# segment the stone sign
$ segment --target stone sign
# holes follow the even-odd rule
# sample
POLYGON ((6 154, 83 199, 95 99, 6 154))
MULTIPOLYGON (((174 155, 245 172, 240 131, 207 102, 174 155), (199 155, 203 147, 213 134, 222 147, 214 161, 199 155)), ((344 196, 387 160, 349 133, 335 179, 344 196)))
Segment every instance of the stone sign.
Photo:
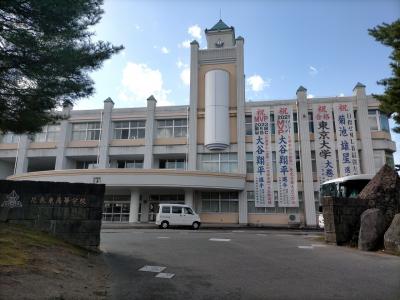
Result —
POLYGON ((7 222, 17 224, 21 224, 47 232, 74 244, 87 248, 95 248, 99 245, 102 213, 105 186, 101 184, 68 183, 58 182, 14 181, 6 180, 0 180, 0 222, 7 222))

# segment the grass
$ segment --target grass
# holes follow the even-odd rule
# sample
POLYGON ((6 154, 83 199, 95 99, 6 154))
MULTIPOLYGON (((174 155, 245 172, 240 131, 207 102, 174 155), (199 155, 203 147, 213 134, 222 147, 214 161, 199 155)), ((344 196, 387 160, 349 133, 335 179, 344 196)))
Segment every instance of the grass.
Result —
POLYGON ((40 248, 57 247, 62 248, 73 254, 81 256, 87 255, 87 251, 81 248, 74 246, 46 233, 42 232, 19 225, 15 225, 3 223, 0 223, 0 266, 22 266, 28 263, 32 256, 32 250, 40 248))

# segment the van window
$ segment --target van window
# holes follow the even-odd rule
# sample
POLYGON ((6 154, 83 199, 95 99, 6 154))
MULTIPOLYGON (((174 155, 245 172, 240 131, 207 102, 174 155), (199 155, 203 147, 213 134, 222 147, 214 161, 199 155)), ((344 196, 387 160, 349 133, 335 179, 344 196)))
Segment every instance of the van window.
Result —
POLYGON ((177 214, 181 214, 182 212, 182 207, 173 206, 172 209, 172 213, 177 214))
POLYGON ((170 206, 163 206, 162 209, 162 213, 170 213, 170 206))
POLYGON ((184 208, 184 213, 187 214, 193 215, 193 212, 191 208, 185 207, 184 208))

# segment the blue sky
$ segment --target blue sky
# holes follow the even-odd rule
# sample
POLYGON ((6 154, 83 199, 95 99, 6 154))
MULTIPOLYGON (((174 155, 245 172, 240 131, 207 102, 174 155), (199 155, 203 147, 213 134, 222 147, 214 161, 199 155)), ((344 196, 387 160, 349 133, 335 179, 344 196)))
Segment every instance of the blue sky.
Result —
MULTIPOLYGON (((104 99, 111 97, 115 103, 115 107, 132 107, 145 106, 146 98, 152 94, 156 96, 159 105, 171 105, 188 104, 189 94, 188 68, 190 51, 187 41, 198 40, 201 48, 206 47, 204 29, 212 27, 218 20, 221 12, 223 21, 230 26, 234 26, 236 34, 245 37, 245 49, 246 99, 259 100, 289 99, 294 97, 299 84, 305 86, 312 97, 350 95, 354 86, 359 81, 367 86, 367 93, 380 93, 384 90, 376 84, 377 80, 390 76, 389 59, 390 49, 376 42, 366 30, 384 22, 390 23, 399 18, 400 4, 399 0, 305 1, 282 0, 278 1, 185 1, 181 0, 163 1, 105 0, 103 20, 94 28, 97 39, 109 41, 117 45, 124 44, 125 50, 104 63, 103 67, 92 74, 97 93, 89 99, 83 99, 76 104, 77 109, 102 108, 104 99)), ((400 150, 400 136, 392 133, 397 143, 400 150)), ((400 164, 400 155, 396 154, 396 161, 400 164)))

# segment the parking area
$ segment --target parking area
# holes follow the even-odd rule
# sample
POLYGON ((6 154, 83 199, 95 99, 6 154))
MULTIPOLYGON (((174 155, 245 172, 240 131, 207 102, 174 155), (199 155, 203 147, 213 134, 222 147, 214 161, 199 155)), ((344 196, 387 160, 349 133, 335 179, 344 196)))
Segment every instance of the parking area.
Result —
POLYGON ((368 253, 349 248, 327 245, 323 242, 321 233, 292 231, 258 230, 194 230, 178 229, 102 229, 101 248, 105 253, 105 258, 112 271, 110 282, 112 299, 400 299, 400 257, 377 253, 368 253))

